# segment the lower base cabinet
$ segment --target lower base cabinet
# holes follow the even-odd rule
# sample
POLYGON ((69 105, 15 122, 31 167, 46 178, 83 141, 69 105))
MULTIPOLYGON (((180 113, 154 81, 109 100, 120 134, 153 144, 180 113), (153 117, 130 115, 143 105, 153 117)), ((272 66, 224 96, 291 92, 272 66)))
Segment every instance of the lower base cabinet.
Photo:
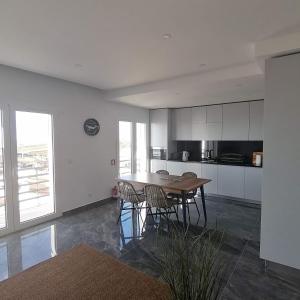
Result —
POLYGON ((165 161, 153 160, 151 162, 151 171, 155 172, 160 169, 166 169, 170 174, 180 176, 185 172, 195 172, 199 178, 200 177, 213 180, 204 186, 205 193, 231 197, 249 200, 259 202, 261 201, 262 170, 262 168, 220 165, 195 163, 191 162, 165 161))
POLYGON ((245 168, 245 198, 251 200, 257 201, 261 201, 262 183, 262 175, 263 169, 261 168, 245 168))
POLYGON ((193 172, 197 174, 197 177, 201 177, 201 164, 197 163, 189 162, 184 162, 168 161, 167 164, 167 169, 171 176, 172 175, 181 176, 183 173, 188 172, 193 172))
POLYGON ((151 159, 150 164, 150 169, 152 173, 154 173, 159 170, 166 170, 167 166, 167 161, 165 160, 151 159))
POLYGON ((244 198, 245 196, 245 167, 235 166, 229 166, 219 165, 218 168, 218 194, 233 197, 240 198, 244 198))
POLYGON ((202 167, 202 177, 208 179, 212 180, 212 181, 205 185, 204 188, 205 193, 214 194, 218 194, 218 165, 203 164, 202 167))

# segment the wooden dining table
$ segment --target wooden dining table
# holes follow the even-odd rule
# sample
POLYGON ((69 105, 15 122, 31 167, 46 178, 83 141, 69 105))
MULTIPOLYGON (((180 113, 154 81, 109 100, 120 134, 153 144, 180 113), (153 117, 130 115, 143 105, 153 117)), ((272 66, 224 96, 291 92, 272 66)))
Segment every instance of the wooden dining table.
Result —
POLYGON ((205 221, 205 226, 207 222, 207 217, 205 199, 204 189, 204 185, 210 182, 210 179, 198 178, 191 178, 180 176, 169 175, 165 175, 154 173, 144 172, 142 173, 135 173, 127 175, 121 175, 118 177, 118 181, 126 181, 131 183, 135 188, 140 189, 149 184, 154 184, 159 186, 163 188, 166 193, 178 194, 182 199, 183 226, 186 228, 187 226, 186 209, 187 205, 187 194, 195 190, 200 189, 205 221))

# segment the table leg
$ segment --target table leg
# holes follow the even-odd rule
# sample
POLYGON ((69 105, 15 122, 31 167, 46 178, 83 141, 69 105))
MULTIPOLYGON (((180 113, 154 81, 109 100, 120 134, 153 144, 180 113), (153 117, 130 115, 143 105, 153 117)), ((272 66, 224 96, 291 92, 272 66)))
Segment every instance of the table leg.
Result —
POLYGON ((186 195, 185 191, 182 191, 182 204, 183 220, 183 224, 184 228, 187 228, 186 212, 186 195))
POLYGON ((207 224, 207 214, 206 210, 205 197, 204 191, 204 187, 203 184, 200 188, 201 194, 202 203, 204 214, 205 222, 204 226, 208 225, 207 224))

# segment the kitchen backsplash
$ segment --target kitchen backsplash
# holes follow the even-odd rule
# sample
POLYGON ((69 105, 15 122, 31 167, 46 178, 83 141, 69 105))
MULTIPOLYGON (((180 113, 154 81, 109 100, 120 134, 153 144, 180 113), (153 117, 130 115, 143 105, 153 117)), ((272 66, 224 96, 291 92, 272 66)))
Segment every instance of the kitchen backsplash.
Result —
POLYGON ((170 158, 176 160, 181 160, 180 152, 184 151, 188 151, 190 154, 189 161, 199 161, 204 158, 209 154, 213 158, 217 158, 225 154, 229 153, 240 154, 244 156, 247 161, 251 161, 253 152, 263 152, 263 141, 200 141, 177 141, 177 152, 172 154, 170 158))

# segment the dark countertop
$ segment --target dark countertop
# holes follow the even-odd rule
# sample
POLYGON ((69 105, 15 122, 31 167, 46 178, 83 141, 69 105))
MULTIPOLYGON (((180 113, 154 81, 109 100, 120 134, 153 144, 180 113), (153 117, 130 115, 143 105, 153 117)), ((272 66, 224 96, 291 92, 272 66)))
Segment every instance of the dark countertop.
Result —
POLYGON ((252 164, 244 163, 243 164, 237 163, 229 163, 214 161, 186 161, 186 162, 178 160, 167 160, 170 161, 178 162, 189 163, 196 163, 205 164, 220 165, 237 166, 248 167, 261 168, 264 166, 256 166, 252 164))

